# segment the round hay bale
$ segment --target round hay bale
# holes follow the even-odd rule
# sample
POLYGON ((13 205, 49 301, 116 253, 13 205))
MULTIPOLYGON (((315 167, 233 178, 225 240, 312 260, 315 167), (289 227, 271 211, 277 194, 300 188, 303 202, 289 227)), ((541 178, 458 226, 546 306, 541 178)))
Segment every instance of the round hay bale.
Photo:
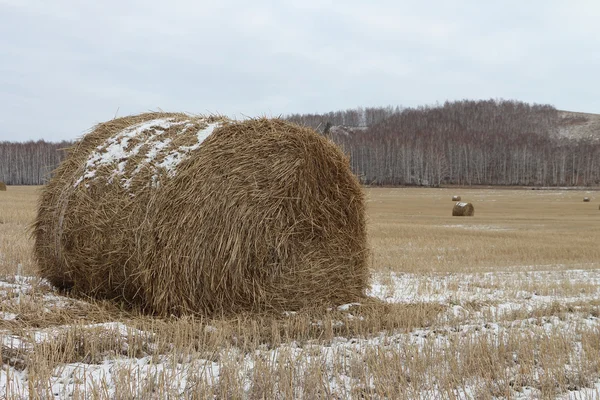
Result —
POLYGON ((586 202, 590 202, 590 198, 588 197, 584 197, 583 201, 586 202))
POLYGON ((0 191, 7 191, 7 185, 3 182, 0 181, 0 191))
POLYGON ((472 203, 462 202, 457 202, 454 206, 452 212, 452 216, 474 216, 474 207, 472 203))
POLYGON ((461 201, 461 196, 456 195, 452 197, 452 201, 461 201))
POLYGON ((319 303, 348 303, 364 297, 368 276, 364 197, 357 178, 351 172, 348 160, 338 147, 312 130, 277 119, 259 119, 237 122, 218 117, 206 117, 169 113, 149 113, 117 119, 98 125, 73 146, 43 192, 34 228, 35 254, 40 274, 56 286, 88 296, 124 301, 156 315, 215 314, 244 311, 291 310, 319 303))

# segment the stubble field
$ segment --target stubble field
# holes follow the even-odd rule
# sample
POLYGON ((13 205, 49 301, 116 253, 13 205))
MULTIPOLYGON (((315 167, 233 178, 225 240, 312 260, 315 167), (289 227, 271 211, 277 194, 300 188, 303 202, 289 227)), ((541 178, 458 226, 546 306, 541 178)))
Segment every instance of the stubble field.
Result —
POLYGON ((2 366, 0 373, 0 398, 273 398, 372 398, 429 399, 554 398, 600 399, 600 192, 557 190, 462 189, 367 189, 372 285, 364 302, 325 309, 312 309, 275 315, 247 315, 218 319, 157 319, 105 302, 74 299, 53 290, 47 283, 36 278, 28 229, 34 217, 39 188, 11 187, 0 195, 0 331, 2 366), (475 205, 475 217, 451 217, 453 193, 475 205))

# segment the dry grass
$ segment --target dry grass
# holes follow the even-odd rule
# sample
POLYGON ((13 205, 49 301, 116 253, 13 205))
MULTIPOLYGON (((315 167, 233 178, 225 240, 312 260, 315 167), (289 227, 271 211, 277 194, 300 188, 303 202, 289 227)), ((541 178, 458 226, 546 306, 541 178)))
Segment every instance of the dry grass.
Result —
POLYGON ((427 189, 367 189, 369 232, 372 249, 373 293, 387 302, 373 300, 347 309, 310 308, 280 315, 241 314, 230 318, 151 318, 106 302, 76 300, 64 297, 39 278, 14 277, 20 263, 23 275, 35 274, 31 259, 31 242, 25 231, 33 219, 38 190, 15 187, 0 199, 0 256, 5 277, 0 283, 0 325, 3 367, 0 373, 0 398, 41 398, 70 395, 74 398, 344 398, 454 399, 531 398, 552 399, 571 393, 578 398, 587 398, 600 378, 600 291, 599 248, 600 231, 597 208, 581 202, 582 192, 506 190, 463 190, 463 196, 478 205, 477 215, 467 221, 450 217, 449 190, 427 189))
POLYGON ((22 266, 22 273, 28 275, 34 275, 36 270, 33 259, 32 242, 29 237, 30 233, 28 229, 31 225, 35 217, 39 191, 39 187, 32 187, 12 186, 10 190, 0 196, 0 274, 5 275, 14 275, 19 264, 22 266))
POLYGON ((489 189, 463 190, 463 197, 477 205, 477 215, 468 219, 457 219, 450 216, 452 206, 447 201, 449 189, 394 189, 378 188, 368 190, 369 236, 373 253, 373 270, 422 273, 431 272, 472 272, 541 269, 598 268, 600 257, 600 217, 593 206, 581 202, 583 191, 542 191, 489 189))

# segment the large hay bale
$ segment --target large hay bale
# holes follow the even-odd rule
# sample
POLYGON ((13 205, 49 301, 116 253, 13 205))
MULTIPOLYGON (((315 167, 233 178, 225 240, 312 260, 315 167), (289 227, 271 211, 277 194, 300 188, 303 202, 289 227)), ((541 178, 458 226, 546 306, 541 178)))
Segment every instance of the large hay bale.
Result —
POLYGON ((461 196, 456 195, 452 197, 452 201, 461 201, 461 196))
POLYGON ((586 202, 590 202, 590 198, 588 197, 584 197, 583 201, 586 202))
POLYGON ((362 298, 368 283, 366 236, 363 193, 356 177, 351 173, 348 160, 334 144, 311 130, 276 119, 257 119, 239 122, 213 117, 193 117, 187 114, 150 113, 113 120, 98 125, 73 146, 43 192, 34 231, 36 257, 40 274, 58 287, 98 298, 116 299, 140 306, 147 312, 162 315, 195 313, 208 314, 262 310, 291 310, 318 303, 346 303, 362 298))
POLYGON ((7 191, 7 187, 5 183, 0 181, 0 191, 7 191))
POLYGON ((472 203, 462 202, 457 202, 454 206, 452 212, 452 216, 474 216, 474 207, 472 203))

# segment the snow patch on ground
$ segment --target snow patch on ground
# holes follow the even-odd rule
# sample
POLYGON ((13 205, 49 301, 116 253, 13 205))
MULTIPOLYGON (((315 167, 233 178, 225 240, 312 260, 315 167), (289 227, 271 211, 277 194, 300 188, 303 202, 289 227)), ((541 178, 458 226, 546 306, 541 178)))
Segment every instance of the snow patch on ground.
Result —
POLYGON ((392 273, 388 275, 375 274, 368 295, 379 298, 387 302, 402 303, 435 302, 443 304, 455 304, 472 302, 501 304, 497 307, 500 311, 511 307, 538 306, 558 301, 564 304, 570 302, 596 300, 600 300, 600 269, 580 270, 525 271, 519 272, 494 272, 467 274, 463 273, 431 275, 405 274, 392 273), (537 282, 544 282, 548 289, 541 293, 537 282), (576 293, 580 284, 582 289, 588 289, 587 293, 576 293))
MULTIPOLYGON (((382 352, 397 351, 409 345, 444 351, 458 341, 469 341, 482 336, 502 341, 508 331, 518 331, 525 335, 541 335, 559 332, 568 335, 585 327, 600 328, 600 320, 597 316, 572 313, 559 317, 554 315, 538 318, 528 315, 538 308, 559 302, 565 305, 600 299, 600 269, 531 270, 521 267, 520 271, 507 272, 439 274, 420 275, 412 274, 373 274, 370 295, 391 303, 438 303, 446 307, 439 317, 434 329, 424 327, 409 331, 383 332, 367 337, 336 337, 327 344, 314 339, 301 343, 292 341, 273 348, 264 347, 251 353, 245 353, 235 346, 221 349, 211 357, 191 354, 185 359, 171 355, 142 355, 136 358, 117 356, 108 357, 97 363, 66 363, 54 368, 48 387, 54 398, 68 398, 77 392, 85 398, 93 398, 94 393, 101 393, 108 398, 114 398, 125 389, 140 393, 160 381, 167 392, 165 398, 182 398, 199 384, 213 386, 219 383, 223 368, 228 365, 236 365, 239 381, 249 391, 256 363, 265 359, 274 366, 281 362, 299 370, 308 362, 317 361, 323 368, 331 395, 340 398, 353 398, 350 394, 357 383, 350 370, 339 366, 349 364, 348 360, 359 359, 375 349, 382 352), (541 294, 537 282, 545 282, 549 289, 541 294)), ((63 325, 44 329, 33 329, 24 337, 8 330, 0 333, 3 349, 29 349, 35 344, 53 340, 73 326, 63 325)), ((138 330, 119 321, 95 324, 81 325, 75 328, 101 334, 106 333, 122 337, 125 345, 128 338, 147 341, 151 349, 152 333, 138 330)), ((0 399, 7 394, 21 393, 21 398, 29 398, 27 369, 20 371, 5 363, 0 372, 0 399)), ((4 301, 13 301, 15 292, 24 296, 37 295, 35 286, 41 284, 31 278, 17 277, 9 282, 0 281, 0 287, 5 295, 4 301)), ((599 399, 600 382, 593 387, 565 393, 560 399, 599 399)), ((52 293, 43 293, 43 300, 51 305, 69 306, 74 300, 52 293)), ((476 396, 477 382, 467 382, 456 393, 456 398, 472 399, 476 396)), ((515 399, 528 399, 538 395, 535 389, 526 387, 511 394, 515 399)), ((348 319, 357 318, 352 313, 358 302, 338 306, 348 319)), ((433 386, 414 398, 437 398, 439 391, 433 386)), ((19 319, 18 313, 4 312, 0 317, 9 322, 19 319)), ((204 329, 205 334, 218 334, 219 329, 208 324, 204 329)), ((302 396, 303 388, 298 388, 298 397, 302 396)))
POLYGON ((447 228, 458 228, 468 230, 494 231, 505 231, 514 230, 513 228, 509 228, 496 225, 475 225, 455 224, 449 224, 445 225, 440 225, 440 227, 447 228))

